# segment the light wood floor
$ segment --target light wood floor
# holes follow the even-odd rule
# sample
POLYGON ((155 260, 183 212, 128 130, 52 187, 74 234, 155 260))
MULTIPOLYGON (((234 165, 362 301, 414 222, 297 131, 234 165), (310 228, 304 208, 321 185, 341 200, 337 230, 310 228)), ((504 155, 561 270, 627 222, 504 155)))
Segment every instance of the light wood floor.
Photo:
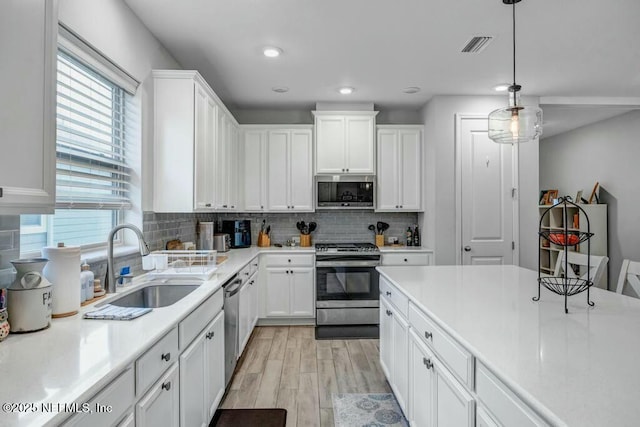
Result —
POLYGON ((314 340, 314 327, 296 326, 285 327, 256 327, 240 361, 230 388, 221 405, 222 408, 287 408, 287 426, 334 426, 331 393, 387 393, 391 392, 379 364, 378 339, 352 340, 314 340))

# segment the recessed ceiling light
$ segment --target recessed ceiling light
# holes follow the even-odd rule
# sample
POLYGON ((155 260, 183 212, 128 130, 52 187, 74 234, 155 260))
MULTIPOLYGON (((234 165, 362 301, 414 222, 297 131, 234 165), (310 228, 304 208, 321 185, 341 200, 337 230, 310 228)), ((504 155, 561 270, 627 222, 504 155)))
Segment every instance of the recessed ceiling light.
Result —
POLYGON ((414 94, 420 92, 421 88, 419 87, 407 87, 403 89, 402 88, 402 92, 408 94, 414 94))
POLYGON ((277 93, 285 93, 289 91, 289 88, 285 86, 275 86, 277 87, 273 87, 272 90, 273 91, 277 93))
POLYGON ((502 92, 507 91, 508 89, 511 85, 507 83, 503 83, 495 86, 494 89, 495 91, 502 92))
POLYGON ((344 95, 348 95, 353 93, 354 92, 354 88, 350 87, 343 87, 339 89, 339 92, 344 95))
POLYGON ((276 47, 265 47, 263 50, 263 54, 267 57, 273 58, 277 57, 281 55, 283 51, 280 48, 276 47))

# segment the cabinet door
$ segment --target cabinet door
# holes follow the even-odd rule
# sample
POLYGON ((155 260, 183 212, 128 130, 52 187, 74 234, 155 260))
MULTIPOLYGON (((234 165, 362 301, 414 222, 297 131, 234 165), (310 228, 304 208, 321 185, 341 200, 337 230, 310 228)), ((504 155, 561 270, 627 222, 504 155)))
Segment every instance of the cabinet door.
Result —
POLYGON ((205 401, 206 419, 211 420, 224 394, 225 388, 224 341, 224 311, 221 311, 214 319, 205 330, 205 365, 206 381, 205 383, 206 397, 205 401))
POLYGON ((285 131, 270 131, 268 141, 268 162, 267 167, 268 197, 268 208, 272 211, 288 211, 290 206, 288 190, 289 186, 289 177, 288 144, 290 133, 285 131))
POLYGON ((266 144, 267 132, 262 130, 244 130, 243 152, 244 170, 242 174, 244 191, 244 210, 248 212, 263 211, 265 207, 265 196, 267 191, 266 184, 266 144))
MULTIPOLYGON (((203 331, 180 356, 179 368, 180 376, 180 426, 184 427, 191 426, 207 426, 207 408, 205 399, 206 381, 205 333, 203 331)), ((176 382, 175 387, 179 386, 176 382)))
POLYGON ((251 288, 247 281, 241 288, 239 292, 239 320, 238 331, 239 353, 241 355, 249 336, 250 320, 251 294, 251 288))
POLYGON ((377 210, 394 210, 399 209, 399 192, 398 149, 398 133, 394 130, 380 129, 377 134, 378 158, 377 183, 377 210))
POLYGON ((173 365, 167 372, 148 392, 136 405, 136 427, 152 427, 164 425, 168 425, 175 426, 179 425, 179 377, 178 364, 174 363, 173 365))
POLYGON ((11 0, 2 3, 2 11, 0 15, 0 48, 3 58, 0 68, 0 97, 6 104, 0 111, 0 139, 2 147, 0 158, 0 214, 41 213, 53 213, 55 202, 55 171, 56 165, 55 144, 55 112, 57 25, 57 1, 11 0))
POLYGON ((346 138, 347 142, 346 146, 347 152, 346 172, 353 174, 371 174, 375 173, 374 152, 375 154, 374 139, 374 117, 352 117, 346 116, 346 138))
POLYGON ((288 316, 290 313, 290 277, 289 269, 273 268, 266 269, 266 287, 265 291, 266 295, 266 316, 288 316))
POLYGON ((315 313, 314 312, 315 290, 314 292, 314 269, 309 268, 307 269, 299 269, 291 270, 290 306, 291 309, 290 314, 297 317, 313 317, 315 313))
POLYGON ((216 146, 215 173, 216 180, 215 203, 215 208, 219 210, 223 210, 227 208, 227 195, 228 189, 227 184, 228 180, 227 173, 227 152, 229 144, 229 127, 231 123, 223 110, 218 107, 217 114, 218 118, 217 122, 218 128, 216 146))
POLYGON ((312 137, 311 130, 295 130, 291 132, 290 151, 290 175, 289 179, 290 187, 290 204, 293 210, 300 211, 313 211, 313 183, 312 160, 312 137))
POLYGON ((205 210, 213 208, 214 185, 213 167, 214 154, 215 110, 217 107, 206 92, 200 85, 195 83, 195 147, 194 196, 195 200, 194 202, 196 210, 205 210))
POLYGON ((250 303, 251 301, 250 312, 250 330, 252 331, 257 322, 259 316, 258 309, 258 283, 257 279, 259 274, 254 274, 249 281, 251 296, 250 303))
POLYGON ((380 336, 379 340, 380 352, 380 361, 381 367, 388 381, 392 382, 391 370, 393 366, 393 327, 392 312, 389 307, 389 303, 387 299, 381 296, 380 301, 380 336))
POLYGON ((345 127, 345 118, 342 116, 317 116, 315 119, 316 141, 316 173, 329 173, 338 174, 346 172, 345 127))
POLYGON ((398 171, 400 187, 400 205, 402 210, 416 211, 421 209, 421 166, 422 162, 421 153, 421 130, 400 130, 398 135, 399 139, 399 169, 398 171))
POLYGON ((396 398, 400 406, 405 413, 407 412, 408 380, 408 367, 409 363, 408 346, 408 341, 409 327, 408 323, 399 312, 394 311, 392 317, 393 354, 392 377, 396 398))
POLYGON ((411 426, 430 427, 433 425, 433 412, 434 392, 433 388, 434 380, 434 372, 432 364, 434 356, 414 333, 410 333, 409 344, 409 380, 408 411, 404 413, 407 414, 411 426))
POLYGON ((238 169, 238 127, 230 120, 229 132, 230 136, 227 154, 227 198, 228 210, 235 211, 239 210, 239 206, 238 189, 239 191, 238 180, 239 176, 238 169))
POLYGON ((437 358, 433 358, 435 403, 434 406, 435 426, 464 426, 473 427, 475 422, 475 402, 473 398, 464 388, 442 364, 437 358))

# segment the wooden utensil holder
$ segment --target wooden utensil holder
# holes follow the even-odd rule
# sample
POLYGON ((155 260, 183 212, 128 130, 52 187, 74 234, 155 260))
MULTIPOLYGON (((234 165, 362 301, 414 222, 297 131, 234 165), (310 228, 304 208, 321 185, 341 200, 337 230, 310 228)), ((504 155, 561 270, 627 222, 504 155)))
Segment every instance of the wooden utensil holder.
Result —
POLYGON ((300 237, 300 247, 311 247, 311 236, 310 234, 306 235, 305 234, 301 234, 300 237))
POLYGON ((262 232, 259 232, 257 245, 260 247, 267 247, 271 246, 271 242, 270 237, 266 234, 262 232))
POLYGON ((375 238, 375 242, 376 246, 381 247, 385 246, 384 245, 384 235, 376 235, 375 238))

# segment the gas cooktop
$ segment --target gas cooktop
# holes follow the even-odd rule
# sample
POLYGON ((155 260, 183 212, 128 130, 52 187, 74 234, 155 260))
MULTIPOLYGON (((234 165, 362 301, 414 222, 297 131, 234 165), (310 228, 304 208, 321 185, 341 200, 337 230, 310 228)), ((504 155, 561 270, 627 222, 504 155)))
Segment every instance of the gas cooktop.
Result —
POLYGON ((315 247, 318 252, 379 252, 378 247, 371 243, 316 243, 315 247))

